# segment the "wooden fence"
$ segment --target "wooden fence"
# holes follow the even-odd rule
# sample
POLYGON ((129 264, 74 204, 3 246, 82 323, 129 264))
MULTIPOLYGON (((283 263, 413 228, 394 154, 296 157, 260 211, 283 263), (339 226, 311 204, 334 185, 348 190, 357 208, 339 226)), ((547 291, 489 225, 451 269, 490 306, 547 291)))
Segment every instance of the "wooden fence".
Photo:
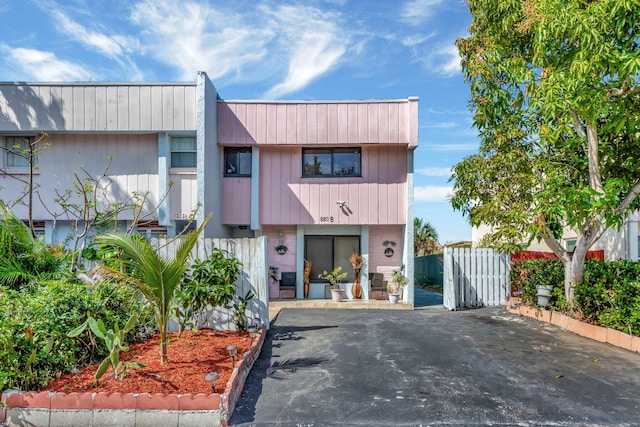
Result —
POLYGON ((451 248, 445 247, 444 254, 443 303, 445 308, 452 310, 486 306, 504 305, 510 291, 510 260, 508 255, 499 253, 492 249, 480 248, 451 248))
MULTIPOLYGON (((247 316, 250 321, 258 319, 269 327, 268 304, 268 297, 266 237, 257 237, 259 238, 217 239, 205 238, 199 239, 191 254, 191 259, 207 259, 212 253, 214 247, 228 251, 230 256, 236 258, 242 263, 241 272, 237 285, 237 296, 244 296, 248 291, 252 291, 256 296, 247 306, 247 316)), ((209 311, 205 319, 200 326, 216 329, 235 329, 234 318, 235 314, 233 309, 218 308, 209 311)), ((152 245, 157 248, 161 255, 171 257, 175 254, 178 242, 167 239, 152 239, 152 245)))

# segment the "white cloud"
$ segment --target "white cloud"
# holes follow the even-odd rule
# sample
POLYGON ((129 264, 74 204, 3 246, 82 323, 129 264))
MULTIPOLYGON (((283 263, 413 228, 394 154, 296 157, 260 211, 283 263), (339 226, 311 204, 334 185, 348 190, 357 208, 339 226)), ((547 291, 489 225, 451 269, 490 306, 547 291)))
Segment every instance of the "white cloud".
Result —
POLYGON ((478 143, 452 143, 450 144, 430 144, 428 145, 431 150, 442 152, 461 151, 475 151, 478 147, 478 143))
POLYGON ((403 21, 416 26, 421 24, 436 14, 438 6, 443 3, 443 0, 411 0, 403 6, 400 15, 403 21))
POLYGON ((453 44, 439 48, 435 53, 433 58, 435 62, 435 68, 437 72, 446 76, 451 76, 459 73, 462 71, 461 64, 461 59, 457 47, 453 44))
POLYGON ((198 70, 205 70, 213 80, 233 73, 240 73, 247 64, 256 64, 267 56, 266 45, 275 36, 270 29, 260 27, 251 22, 246 22, 242 15, 229 11, 220 12, 208 5, 191 2, 175 2, 167 0, 146 0, 136 4, 130 17, 131 21, 143 29, 141 35, 150 55, 162 62, 176 67, 181 71, 180 79, 193 81, 198 70))
POLYGON ((441 129, 451 129, 456 127, 459 125, 455 122, 451 121, 446 121, 448 122, 442 122, 430 124, 426 124, 423 126, 424 128, 441 129))
POLYGON ((76 40, 92 48, 94 48, 106 55, 113 58, 122 55, 123 49, 120 43, 115 39, 100 33, 90 31, 58 10, 53 10, 54 20, 62 31, 72 37, 76 40))
POLYGON ((450 177, 452 172, 451 167, 429 167, 425 168, 417 169, 416 172, 420 174, 425 176, 436 177, 450 177))
POLYGON ((420 187, 414 187, 414 200, 422 202, 448 202, 452 195, 453 187, 451 186, 424 186, 420 187))
POLYGON ((274 23, 279 31, 284 43, 284 50, 289 56, 288 71, 285 79, 268 90, 265 96, 269 98, 277 98, 295 91, 299 90, 321 75, 329 71, 338 65, 348 46, 348 36, 344 34, 336 23, 339 17, 333 13, 321 11, 313 8, 301 6, 284 6, 270 12, 274 23))
POLYGON ((0 51, 6 58, 8 62, 22 69, 23 75, 27 76, 36 81, 86 81, 100 78, 81 65, 59 59, 53 53, 33 49, 23 48, 11 48, 6 45, 0 45, 0 51))

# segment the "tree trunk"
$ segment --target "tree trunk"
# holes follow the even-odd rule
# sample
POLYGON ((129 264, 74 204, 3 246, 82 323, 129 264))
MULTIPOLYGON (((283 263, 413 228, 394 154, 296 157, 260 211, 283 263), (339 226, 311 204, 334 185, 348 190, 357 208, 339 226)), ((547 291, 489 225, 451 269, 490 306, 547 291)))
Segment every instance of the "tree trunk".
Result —
POLYGON ((167 350, 167 334, 166 330, 161 330, 160 333, 160 356, 161 362, 162 364, 166 364, 168 363, 167 350))
POLYGON ((564 284, 565 294, 569 306, 573 305, 574 291, 574 285, 583 283, 584 277, 584 273, 586 253, 582 254, 577 251, 570 255, 568 259, 562 258, 564 269, 564 284))

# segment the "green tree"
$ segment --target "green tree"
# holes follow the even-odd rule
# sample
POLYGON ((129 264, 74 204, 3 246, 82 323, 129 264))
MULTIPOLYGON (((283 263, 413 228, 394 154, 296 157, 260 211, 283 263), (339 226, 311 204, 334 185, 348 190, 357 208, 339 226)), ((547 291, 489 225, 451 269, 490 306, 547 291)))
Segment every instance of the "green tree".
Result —
POLYGON ((151 244, 141 236, 121 234, 109 234, 96 237, 95 241, 99 257, 105 261, 100 268, 106 275, 128 284, 139 290, 152 308, 160 336, 160 357, 162 364, 167 363, 167 329, 176 292, 176 288, 182 279, 187 267, 186 262, 199 236, 209 219, 209 217, 195 230, 179 239, 173 259, 161 256, 151 244))
POLYGON ((454 188, 453 207, 467 214, 472 225, 487 224, 493 231, 486 241, 502 249, 514 250, 530 243, 534 239, 543 240, 562 261, 565 271, 565 293, 569 302, 573 299, 572 284, 583 282, 585 254, 609 227, 619 227, 630 213, 639 208, 640 178, 640 153, 638 149, 640 114, 640 53, 638 44, 640 31, 640 7, 637 0, 568 1, 560 0, 468 0, 472 21, 468 37, 457 41, 465 77, 471 88, 471 106, 481 141, 479 152, 456 165, 452 177, 454 188), (567 227, 575 230, 578 236, 574 252, 567 252, 561 245, 561 232, 567 227))
POLYGON ((441 252, 442 248, 438 241, 438 234, 435 228, 428 222, 426 222, 421 219, 416 217, 414 220, 414 252, 415 256, 423 256, 441 252))

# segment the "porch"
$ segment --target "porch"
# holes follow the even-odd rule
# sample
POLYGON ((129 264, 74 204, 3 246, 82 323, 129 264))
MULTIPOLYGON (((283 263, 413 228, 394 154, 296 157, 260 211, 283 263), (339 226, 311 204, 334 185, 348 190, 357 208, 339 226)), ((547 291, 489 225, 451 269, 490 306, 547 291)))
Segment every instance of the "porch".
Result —
POLYGON ((269 318, 270 322, 277 317, 278 313, 284 308, 306 308, 343 309, 375 309, 398 310, 414 310, 414 304, 406 303, 401 301, 397 303, 393 304, 386 300, 378 300, 374 299, 366 300, 354 300, 346 299, 341 302, 334 302, 330 299, 311 299, 295 300, 269 300, 269 318))

